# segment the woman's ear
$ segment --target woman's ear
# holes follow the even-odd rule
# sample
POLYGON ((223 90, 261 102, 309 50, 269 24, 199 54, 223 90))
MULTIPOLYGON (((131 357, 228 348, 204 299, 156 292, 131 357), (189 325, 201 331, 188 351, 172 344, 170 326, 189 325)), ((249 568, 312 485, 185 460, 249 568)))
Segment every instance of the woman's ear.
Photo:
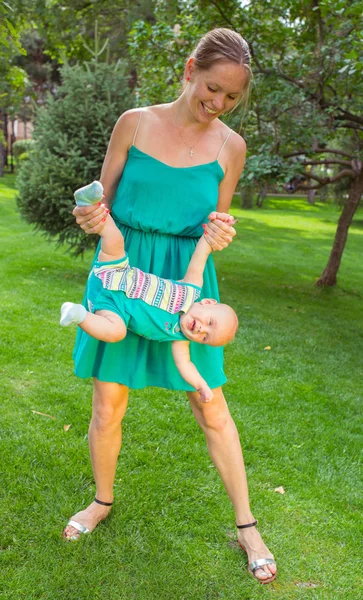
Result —
POLYGON ((192 57, 190 57, 187 62, 185 68, 184 76, 187 81, 189 81, 194 71, 195 66, 194 68, 195 59, 192 57))
POLYGON ((209 298, 205 298, 200 301, 200 304, 204 305, 205 304, 213 305, 217 304, 217 300, 209 298))

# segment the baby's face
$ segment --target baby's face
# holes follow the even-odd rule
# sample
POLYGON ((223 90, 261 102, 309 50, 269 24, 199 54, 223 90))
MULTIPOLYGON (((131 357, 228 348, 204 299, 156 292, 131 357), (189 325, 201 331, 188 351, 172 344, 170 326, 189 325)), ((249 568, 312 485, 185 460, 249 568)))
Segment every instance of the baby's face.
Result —
POLYGON ((227 305, 218 303, 214 300, 210 299, 204 299, 201 301, 193 304, 187 313, 183 314, 180 319, 180 326, 183 333, 189 340, 199 343, 206 344, 213 346, 222 346, 228 343, 234 336, 238 327, 238 320, 236 315, 232 308, 227 305))

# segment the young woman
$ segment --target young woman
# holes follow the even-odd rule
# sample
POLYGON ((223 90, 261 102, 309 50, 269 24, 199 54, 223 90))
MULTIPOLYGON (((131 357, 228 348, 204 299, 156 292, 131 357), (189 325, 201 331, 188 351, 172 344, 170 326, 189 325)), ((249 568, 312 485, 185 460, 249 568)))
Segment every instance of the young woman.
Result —
MULTIPOLYGON (((127 111, 119 118, 111 137, 101 174, 106 206, 112 207, 112 216, 123 233, 131 264, 162 277, 176 279, 182 278, 209 215, 212 211, 228 212, 236 185, 243 169, 246 149, 244 140, 219 120, 220 116, 231 110, 248 95, 251 73, 248 46, 240 35, 229 29, 215 29, 203 37, 186 63, 184 75, 185 84, 182 94, 172 103, 127 111)), ((239 542, 248 555, 249 570, 260 583, 268 583, 276 578, 276 566, 272 555, 262 541, 249 506, 247 483, 238 432, 228 410, 221 386, 226 380, 223 370, 223 349, 199 344, 191 344, 191 359, 213 392, 213 400, 205 404, 199 402, 198 395, 180 376, 173 362, 170 344, 159 344, 129 333, 125 339, 115 344, 101 343, 80 330, 74 353, 76 375, 94 378, 93 413, 89 431, 90 452, 96 484, 96 499, 84 510, 74 515, 64 531, 64 538, 77 539, 80 534, 92 531, 109 513, 113 500, 113 486, 117 459, 121 445, 121 422, 127 408, 128 388, 142 388, 149 385, 186 391, 194 414, 205 435, 210 455, 220 475, 235 511, 239 542)), ((107 214, 103 205, 77 208, 73 211, 78 223, 89 235, 99 231, 107 214)), ((234 228, 215 219, 207 228, 215 247, 222 249, 235 233, 234 228)), ((219 298, 213 261, 209 258, 204 274, 203 297, 219 298)))

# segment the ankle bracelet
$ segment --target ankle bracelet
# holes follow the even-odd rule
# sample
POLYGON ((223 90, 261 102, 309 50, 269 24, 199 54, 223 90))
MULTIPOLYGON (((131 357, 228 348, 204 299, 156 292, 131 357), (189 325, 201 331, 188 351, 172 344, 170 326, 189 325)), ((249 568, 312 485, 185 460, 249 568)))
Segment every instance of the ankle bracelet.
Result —
POLYGON ((113 502, 104 502, 100 500, 98 500, 95 496, 94 501, 95 502, 101 505, 106 506, 112 506, 113 504, 113 502))
POLYGON ((235 524, 238 529, 243 529, 253 527, 257 525, 258 521, 256 519, 254 522, 248 524, 240 525, 235 524))

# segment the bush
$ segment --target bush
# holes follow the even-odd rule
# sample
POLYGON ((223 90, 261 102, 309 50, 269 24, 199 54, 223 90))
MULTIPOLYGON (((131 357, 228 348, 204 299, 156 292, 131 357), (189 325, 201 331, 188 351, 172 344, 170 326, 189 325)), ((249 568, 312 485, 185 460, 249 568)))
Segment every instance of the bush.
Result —
POLYGON ((24 219, 60 243, 69 243, 74 254, 81 254, 86 249, 95 246, 97 236, 86 236, 75 222, 72 212, 74 205, 73 192, 78 188, 99 178, 102 164, 113 127, 120 114, 131 107, 133 103, 124 68, 120 63, 113 65, 99 63, 71 66, 65 65, 61 70, 62 83, 55 98, 49 97, 46 106, 38 109, 33 135, 33 144, 27 160, 22 162, 17 179, 18 195, 17 201, 20 213, 24 219))
POLYGON ((20 159, 20 157, 24 155, 28 155, 29 152, 34 144, 34 140, 32 139, 22 139, 24 140, 19 140, 13 143, 12 148, 13 155, 16 160, 20 159))

